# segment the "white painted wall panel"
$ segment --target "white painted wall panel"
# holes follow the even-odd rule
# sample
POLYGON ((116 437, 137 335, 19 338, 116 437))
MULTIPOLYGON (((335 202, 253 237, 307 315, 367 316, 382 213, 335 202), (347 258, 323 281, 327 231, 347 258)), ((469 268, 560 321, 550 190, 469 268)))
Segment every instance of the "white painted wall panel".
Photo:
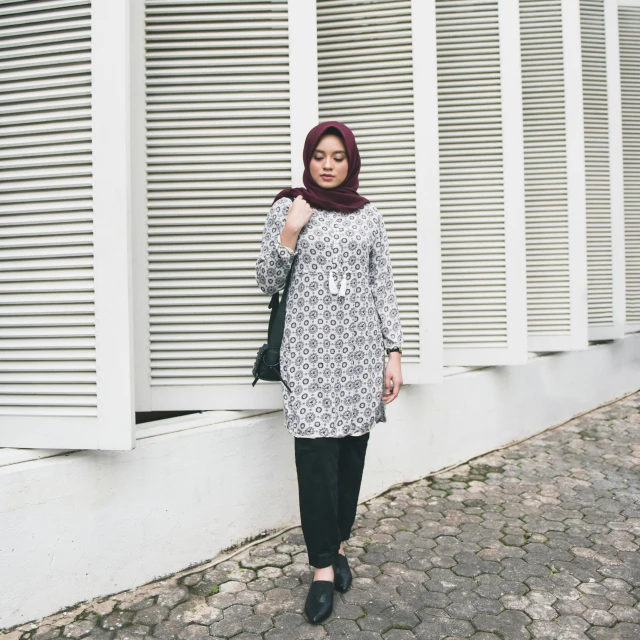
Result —
POLYGON ((608 59, 612 55, 609 30, 613 28, 607 15, 608 0, 580 0, 580 7, 586 181, 587 257, 589 339, 619 338, 623 331, 618 288, 624 286, 624 276, 617 258, 623 250, 617 230, 620 217, 617 168, 618 164, 617 141, 612 145, 612 127, 616 121, 617 113, 611 110, 612 90, 616 90, 611 82, 611 69, 608 65, 608 59))
POLYGON ((584 147, 579 19, 578 6, 570 0, 519 0, 522 69, 525 170, 525 207, 527 275, 527 324, 529 349, 533 351, 553 351, 586 348, 587 344, 584 147))
POLYGON ((127 117, 128 95, 127 76, 128 4, 125 0, 92 4, 90 0, 8 1, 0 4, 0 446, 124 449, 133 447, 132 415, 129 287, 127 117))
POLYGON ((522 139, 522 120, 517 5, 498 1, 472 2, 436 0, 439 136, 444 362, 451 365, 502 364, 521 362, 526 358, 524 231, 524 197, 522 139))
MULTIPOLYGON (((427 210, 427 203, 418 199, 416 119, 423 116, 415 112, 415 90, 426 78, 416 76, 424 62, 414 55, 413 16, 422 12, 409 0, 380 1, 372 0, 317 0, 318 75, 319 120, 340 120, 354 130, 362 159, 359 192, 371 200, 382 213, 390 242, 390 250, 403 333, 403 379, 414 383, 440 380, 440 335, 427 336, 428 314, 439 314, 438 292, 431 290, 434 304, 425 299, 427 288, 421 289, 421 280, 440 276, 427 270, 427 255, 432 253, 433 235, 426 234, 427 222, 422 228, 418 221, 418 209, 427 210)), ((424 37, 424 28, 415 30, 424 37)), ((426 136, 419 143, 427 146, 426 136)))
POLYGON ((622 112, 623 170, 624 192, 625 264, 626 303, 626 331, 640 331, 640 3, 618 7, 622 112))
POLYGON ((97 416, 93 257, 91 78, 91 4, 89 0, 60 3, 23 2, 0 6, 0 414, 7 416, 97 416))
POLYGON ((290 87, 287 1, 223 2, 216 1, 178 4, 164 0, 147 0, 145 23, 146 53, 146 135, 148 262, 148 362, 151 391, 148 405, 138 409, 179 409, 232 408, 259 400, 269 383, 252 390, 251 370, 258 347, 265 341, 268 318, 267 299, 256 287, 254 271, 265 217, 274 194, 291 183, 290 87))

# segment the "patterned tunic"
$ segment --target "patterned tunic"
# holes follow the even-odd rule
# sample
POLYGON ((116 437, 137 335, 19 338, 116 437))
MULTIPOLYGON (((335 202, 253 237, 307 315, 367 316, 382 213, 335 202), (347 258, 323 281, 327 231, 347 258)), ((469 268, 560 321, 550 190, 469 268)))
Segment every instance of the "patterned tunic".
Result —
POLYGON ((261 291, 270 295, 284 288, 294 253, 298 256, 293 267, 286 309, 280 364, 281 376, 291 388, 290 393, 282 383, 285 426, 292 435, 299 437, 340 437, 365 434, 378 422, 386 422, 385 403, 381 400, 384 388, 385 348, 401 347, 403 338, 390 260, 388 239, 382 216, 375 206, 369 203, 351 213, 312 208, 312 216, 300 232, 295 252, 283 246, 280 238, 292 200, 282 197, 272 205, 265 222, 260 253, 256 263, 256 279, 261 291))

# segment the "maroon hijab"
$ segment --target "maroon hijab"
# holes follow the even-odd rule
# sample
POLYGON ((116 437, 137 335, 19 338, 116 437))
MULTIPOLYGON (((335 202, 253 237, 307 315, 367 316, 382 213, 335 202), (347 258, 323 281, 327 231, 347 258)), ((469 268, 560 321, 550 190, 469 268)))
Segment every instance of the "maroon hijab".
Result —
POLYGON ((358 177, 361 166, 361 160, 354 134, 350 128, 339 121, 332 120, 320 123, 310 130, 306 138, 303 151, 303 159, 304 165, 303 182, 306 188, 288 188, 279 192, 273 202, 284 196, 294 199, 300 194, 311 205, 321 209, 342 211, 348 213, 356 210, 370 201, 357 193, 359 182, 358 177), (348 163, 348 173, 344 181, 336 187, 326 189, 319 186, 311 176, 309 167, 315 149, 320 139, 327 133, 333 133, 342 138, 347 153, 348 163))

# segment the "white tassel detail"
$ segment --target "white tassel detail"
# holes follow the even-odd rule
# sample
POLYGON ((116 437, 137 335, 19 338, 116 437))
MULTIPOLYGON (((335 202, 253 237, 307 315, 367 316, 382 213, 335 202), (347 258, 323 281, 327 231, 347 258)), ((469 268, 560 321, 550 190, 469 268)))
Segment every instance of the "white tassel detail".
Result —
POLYGON ((329 286, 330 292, 334 295, 338 293, 338 289, 337 284, 335 280, 334 275, 332 271, 330 271, 329 276, 329 286))
POLYGON ((346 293, 346 282, 347 284, 346 274, 344 274, 341 283, 339 292, 339 296, 340 296, 344 297, 346 293))

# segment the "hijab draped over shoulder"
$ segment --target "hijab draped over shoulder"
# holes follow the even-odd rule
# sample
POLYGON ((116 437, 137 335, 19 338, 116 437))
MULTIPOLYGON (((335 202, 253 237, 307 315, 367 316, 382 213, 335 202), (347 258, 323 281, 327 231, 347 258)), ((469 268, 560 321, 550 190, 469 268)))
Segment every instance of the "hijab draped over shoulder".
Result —
POLYGON ((359 195, 357 191, 359 184, 358 178, 361 166, 361 160, 354 134, 349 127, 339 121, 331 120, 320 123, 310 130, 306 138, 303 151, 303 160, 304 164, 303 183, 306 187, 288 188, 281 191, 274 198, 273 203, 285 196, 294 199, 300 194, 311 205, 321 209, 342 211, 346 213, 353 212, 369 202, 369 200, 359 195), (348 160, 348 173, 344 181, 338 186, 326 189, 317 184, 310 174, 310 162, 320 139, 327 134, 336 134, 343 140, 348 160))

